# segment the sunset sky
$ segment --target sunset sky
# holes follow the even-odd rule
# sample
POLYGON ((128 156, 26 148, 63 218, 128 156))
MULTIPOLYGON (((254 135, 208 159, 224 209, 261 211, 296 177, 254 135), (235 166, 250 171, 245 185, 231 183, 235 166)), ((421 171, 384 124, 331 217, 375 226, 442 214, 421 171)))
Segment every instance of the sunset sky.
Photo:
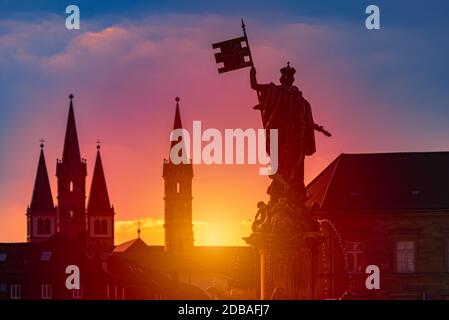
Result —
MULTIPOLYGON (((57 193, 55 171, 56 159, 61 157, 68 110, 68 94, 75 94, 74 105, 82 156, 87 159, 88 169, 87 187, 89 191, 98 138, 102 141, 101 152, 111 200, 116 210, 116 244, 136 237, 136 219, 143 220, 142 237, 148 244, 163 245, 163 193, 162 164, 169 151, 169 135, 173 122, 176 96, 181 97, 180 106, 184 127, 190 130, 194 120, 201 120, 204 128, 261 128, 260 114, 252 109, 258 99, 249 86, 249 68, 219 75, 210 44, 241 36, 240 17, 245 19, 259 82, 279 81, 279 70, 288 60, 297 71, 296 84, 311 103, 315 121, 333 133, 332 139, 317 135, 317 153, 306 160, 306 178, 308 182, 341 153, 449 150, 449 89, 449 43, 446 38, 449 31, 449 1, 374 1, 381 9, 381 30, 368 31, 365 27, 367 1, 266 1, 159 1, 0 1, 0 242, 26 241, 25 211, 30 201, 38 161, 40 138, 45 139, 45 153, 54 199, 57 193), (65 27, 65 6, 77 3, 81 12, 81 30, 68 31, 65 27)), ((257 200, 267 200, 266 191, 270 179, 258 175, 259 165, 199 165, 194 167, 193 212, 196 245, 244 245, 242 237, 250 234, 250 220, 255 216, 257 200)))

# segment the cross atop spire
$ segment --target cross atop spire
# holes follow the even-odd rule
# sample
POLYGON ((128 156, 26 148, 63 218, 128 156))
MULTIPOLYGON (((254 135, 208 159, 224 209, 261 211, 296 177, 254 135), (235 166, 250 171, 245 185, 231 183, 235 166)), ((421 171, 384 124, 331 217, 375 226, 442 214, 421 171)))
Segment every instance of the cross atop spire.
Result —
POLYGON ((178 129, 182 128, 181 116, 180 115, 179 104, 180 98, 178 96, 175 98, 176 104, 176 108, 174 124, 174 129, 178 129))
POLYGON ((73 107, 73 94, 69 95, 70 100, 69 113, 68 118, 65 138, 62 161, 68 163, 80 163, 81 161, 80 151, 77 134, 75 119, 73 107))

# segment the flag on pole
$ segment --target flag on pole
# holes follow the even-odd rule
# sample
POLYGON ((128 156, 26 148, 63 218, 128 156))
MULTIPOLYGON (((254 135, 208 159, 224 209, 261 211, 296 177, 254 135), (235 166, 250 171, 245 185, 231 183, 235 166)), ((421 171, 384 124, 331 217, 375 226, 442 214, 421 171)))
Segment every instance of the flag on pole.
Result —
POLYGON ((239 69, 247 67, 252 66, 252 62, 250 58, 250 51, 248 45, 247 39, 245 36, 239 38, 233 39, 218 43, 213 44, 212 47, 215 49, 219 48, 221 52, 215 53, 215 59, 217 63, 223 63, 223 67, 219 68, 217 72, 222 73, 239 69))
POLYGON ((220 49, 220 52, 215 53, 215 57, 216 63, 223 63, 223 66, 218 69, 218 73, 222 73, 239 69, 247 67, 253 66, 253 62, 244 23, 242 19, 242 28, 245 36, 237 38, 217 43, 212 45, 213 49, 220 49))

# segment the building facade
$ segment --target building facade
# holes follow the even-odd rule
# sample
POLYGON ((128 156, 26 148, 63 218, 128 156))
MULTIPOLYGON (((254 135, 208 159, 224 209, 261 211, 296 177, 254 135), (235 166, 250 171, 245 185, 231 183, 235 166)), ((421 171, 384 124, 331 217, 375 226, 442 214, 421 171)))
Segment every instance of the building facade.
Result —
POLYGON ((449 295, 449 152, 424 152, 419 153, 361 154, 342 154, 308 185, 309 205, 315 206, 315 217, 319 219, 327 239, 323 246, 323 252, 320 265, 319 297, 323 299, 347 298, 352 299, 447 299, 449 295), (380 289, 368 290, 365 284, 367 277, 366 268, 371 265, 378 266, 380 273, 380 289))

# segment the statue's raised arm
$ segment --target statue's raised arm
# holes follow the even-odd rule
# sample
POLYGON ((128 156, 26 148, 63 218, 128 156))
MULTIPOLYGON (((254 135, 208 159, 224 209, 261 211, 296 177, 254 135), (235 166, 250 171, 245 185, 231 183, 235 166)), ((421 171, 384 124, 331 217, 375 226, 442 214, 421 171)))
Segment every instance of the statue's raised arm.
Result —
POLYGON ((260 91, 262 86, 257 83, 256 72, 256 70, 254 66, 250 68, 250 80, 251 88, 255 90, 260 91))

